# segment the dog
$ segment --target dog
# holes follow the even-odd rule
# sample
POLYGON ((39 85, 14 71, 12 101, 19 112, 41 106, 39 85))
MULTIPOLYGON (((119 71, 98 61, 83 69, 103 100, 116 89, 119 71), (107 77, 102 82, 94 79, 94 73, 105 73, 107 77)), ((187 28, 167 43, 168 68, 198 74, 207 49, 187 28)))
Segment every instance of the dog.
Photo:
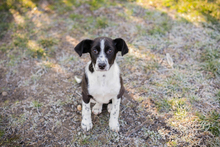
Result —
POLYGON ((93 40, 87 39, 81 41, 74 49, 80 57, 85 53, 89 53, 91 60, 87 63, 81 83, 82 93, 82 118, 81 125, 82 129, 87 131, 91 129, 93 125, 91 118, 91 113, 90 102, 96 103, 95 104, 92 109, 92 112, 96 115, 101 114, 103 104, 108 104, 108 112, 110 113, 109 126, 112 131, 118 132, 120 128, 118 120, 121 99, 124 93, 125 89, 123 85, 123 81, 121 76, 119 67, 115 60, 118 52, 120 51, 122 56, 128 53, 129 50, 126 43, 123 39, 119 38, 113 39, 106 37, 100 37, 93 40), (111 104, 108 102, 112 102, 111 104))

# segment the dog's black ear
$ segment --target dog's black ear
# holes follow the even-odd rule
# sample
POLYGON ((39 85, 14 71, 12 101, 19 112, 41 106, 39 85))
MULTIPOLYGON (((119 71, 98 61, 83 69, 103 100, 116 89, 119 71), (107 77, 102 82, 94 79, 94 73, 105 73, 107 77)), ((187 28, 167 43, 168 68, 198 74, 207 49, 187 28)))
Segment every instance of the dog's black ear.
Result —
POLYGON ((128 49, 127 45, 124 40, 120 38, 117 38, 113 40, 114 44, 115 45, 117 50, 120 51, 121 51, 122 56, 128 53, 129 49, 128 49))
POLYGON ((83 53, 88 53, 90 49, 93 42, 92 40, 86 39, 82 41, 78 44, 77 45, 74 49, 79 55, 81 57, 83 53))

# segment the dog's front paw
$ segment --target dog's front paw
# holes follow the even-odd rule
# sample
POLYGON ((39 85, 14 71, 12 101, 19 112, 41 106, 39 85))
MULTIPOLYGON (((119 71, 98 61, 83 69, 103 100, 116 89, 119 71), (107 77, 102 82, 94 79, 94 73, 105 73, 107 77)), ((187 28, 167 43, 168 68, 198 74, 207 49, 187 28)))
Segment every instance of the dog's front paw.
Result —
POLYGON ((102 104, 97 103, 93 106, 92 110, 93 114, 97 115, 101 113, 102 111, 102 104))
POLYGON ((83 120, 82 118, 81 126, 83 130, 88 131, 91 129, 93 125, 91 119, 88 119, 84 118, 83 120))
POLYGON ((119 125, 118 120, 113 119, 109 121, 109 126, 112 131, 119 132, 120 128, 119 125))

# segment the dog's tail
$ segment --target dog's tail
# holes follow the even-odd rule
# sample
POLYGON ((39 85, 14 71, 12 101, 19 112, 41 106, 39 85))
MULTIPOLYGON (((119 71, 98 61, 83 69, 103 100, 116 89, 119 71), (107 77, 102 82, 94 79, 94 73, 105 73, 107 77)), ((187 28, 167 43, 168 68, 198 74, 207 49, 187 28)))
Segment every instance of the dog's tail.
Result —
POLYGON ((82 79, 81 79, 76 76, 74 76, 75 79, 78 84, 80 84, 82 81, 82 79))

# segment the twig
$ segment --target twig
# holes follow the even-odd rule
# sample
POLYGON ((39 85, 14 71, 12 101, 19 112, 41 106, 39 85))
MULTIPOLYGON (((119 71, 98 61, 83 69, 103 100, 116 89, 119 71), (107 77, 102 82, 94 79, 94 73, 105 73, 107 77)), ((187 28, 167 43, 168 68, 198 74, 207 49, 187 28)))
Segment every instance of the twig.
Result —
POLYGON ((147 119, 146 121, 145 121, 140 125, 132 130, 126 133, 127 138, 128 137, 132 134, 136 132, 145 125, 148 121, 147 119))

